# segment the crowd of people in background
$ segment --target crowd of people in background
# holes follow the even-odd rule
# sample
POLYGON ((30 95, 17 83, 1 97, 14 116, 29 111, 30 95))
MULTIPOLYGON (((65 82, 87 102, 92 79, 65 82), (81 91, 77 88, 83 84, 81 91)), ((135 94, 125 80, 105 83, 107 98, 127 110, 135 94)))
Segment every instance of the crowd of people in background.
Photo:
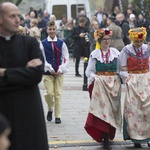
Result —
MULTIPOLYGON (((130 44, 130 41, 128 37, 128 33, 129 29, 138 27, 142 27, 142 26, 146 28, 148 34, 146 40, 150 42, 150 18, 145 18, 143 14, 142 13, 138 14, 137 14, 136 10, 134 10, 131 4, 130 5, 129 3, 128 8, 125 12, 121 12, 119 8, 119 6, 115 6, 111 14, 107 14, 107 12, 103 12, 103 11, 102 7, 98 7, 97 11, 91 18, 87 18, 85 10, 81 10, 78 15, 77 18, 67 18, 67 14, 62 14, 62 18, 61 22, 57 25, 57 36, 62 39, 64 40, 68 47, 70 52, 74 51, 73 50, 73 41, 71 34, 73 30, 73 28, 79 25, 79 22, 80 18, 84 19, 85 23, 85 27, 86 27, 88 31, 89 43, 89 47, 90 51, 93 51, 94 49, 93 45, 95 42, 93 34, 90 32, 95 33, 92 31, 94 31, 98 28, 108 28, 110 29, 112 25, 109 20, 115 25, 119 26, 121 29, 120 37, 123 41, 124 45, 130 44), (94 24, 98 24, 98 26, 94 28, 94 24)), ((41 10, 37 11, 32 7, 30 7, 29 11, 24 17, 20 14, 20 26, 24 27, 23 28, 19 28, 23 31, 20 33, 34 36, 33 32, 39 41, 40 38, 41 41, 47 37, 48 35, 46 31, 46 26, 49 21, 54 21, 54 23, 57 19, 55 15, 56 14, 51 14, 46 10, 41 10), (33 18, 35 23, 33 24, 30 23, 33 18), (34 29, 34 33, 32 28, 37 28, 40 30, 34 29)), ((119 49, 120 50, 124 47, 120 46, 119 49)), ((114 30, 113 26, 111 30, 114 30)), ((120 29, 117 30, 120 32, 120 29)), ((113 41, 114 43, 114 38, 113 41)))

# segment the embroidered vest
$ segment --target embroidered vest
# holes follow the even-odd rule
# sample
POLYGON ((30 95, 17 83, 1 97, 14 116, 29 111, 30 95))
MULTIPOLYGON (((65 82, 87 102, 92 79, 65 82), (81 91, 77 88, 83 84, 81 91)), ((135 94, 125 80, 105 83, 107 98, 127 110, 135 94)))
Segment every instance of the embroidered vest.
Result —
MULTIPOLYGON (((43 40, 42 43, 43 45, 46 58, 46 61, 50 64, 51 64, 53 68, 55 71, 56 73, 58 69, 58 68, 61 64, 62 62, 62 58, 61 60, 62 56, 62 49, 63 41, 59 39, 55 42, 54 43, 56 47, 53 48, 52 46, 52 42, 48 42, 47 39, 43 40)), ((49 74, 48 72, 47 74, 49 74)))
POLYGON ((97 60, 96 65, 96 71, 99 72, 116 72, 117 68, 117 58, 113 58, 115 59, 113 61, 106 64, 105 63, 101 63, 101 62, 97 60))
POLYGON ((142 59, 138 59, 133 57, 129 55, 129 56, 127 60, 128 71, 138 70, 142 70, 150 68, 149 67, 149 63, 148 65, 149 59, 149 58, 142 59))

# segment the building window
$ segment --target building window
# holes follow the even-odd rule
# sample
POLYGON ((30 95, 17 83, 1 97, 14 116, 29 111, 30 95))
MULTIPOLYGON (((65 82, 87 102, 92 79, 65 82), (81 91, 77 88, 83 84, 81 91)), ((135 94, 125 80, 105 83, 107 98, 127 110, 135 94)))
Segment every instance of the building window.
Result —
POLYGON ((52 13, 55 15, 57 20, 61 20, 63 15, 67 15, 67 6, 65 5, 54 5, 52 9, 52 13))
POLYGON ((75 19, 76 19, 81 10, 85 10, 86 12, 85 7, 85 5, 83 4, 79 4, 77 5, 71 5, 71 17, 75 19))

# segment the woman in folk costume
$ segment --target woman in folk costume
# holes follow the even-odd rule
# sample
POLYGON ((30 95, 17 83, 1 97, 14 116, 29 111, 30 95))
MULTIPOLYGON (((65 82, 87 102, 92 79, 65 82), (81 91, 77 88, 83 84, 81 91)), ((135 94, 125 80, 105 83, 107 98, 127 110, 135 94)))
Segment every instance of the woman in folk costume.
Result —
POLYGON ((150 52, 150 47, 146 44, 143 43, 146 38, 146 28, 143 27, 139 28, 129 29, 129 36, 132 42, 132 43, 124 47, 119 56, 120 75, 126 84, 127 89, 125 98, 124 115, 124 119, 123 132, 124 140, 129 140, 133 141, 136 148, 140 148, 142 142, 147 142, 148 144, 148 147, 150 147, 150 142, 149 144, 150 138, 150 91, 150 75, 149 70, 150 66, 149 62, 150 52))
POLYGON ((95 37, 97 40, 100 46, 99 45, 100 48, 95 50, 91 53, 86 71, 86 75, 88 78, 89 91, 91 100, 90 103, 90 107, 88 116, 86 121, 85 128, 85 129, 90 136, 98 142, 102 142, 103 140, 103 148, 106 149, 111 149, 109 139, 113 140, 115 136, 116 128, 120 129, 122 125, 121 108, 120 98, 121 92, 121 85, 120 80, 117 74, 116 75, 117 67, 117 60, 119 56, 119 51, 113 47, 109 47, 111 40, 111 31, 108 29, 100 29, 96 31, 95 32, 95 37))

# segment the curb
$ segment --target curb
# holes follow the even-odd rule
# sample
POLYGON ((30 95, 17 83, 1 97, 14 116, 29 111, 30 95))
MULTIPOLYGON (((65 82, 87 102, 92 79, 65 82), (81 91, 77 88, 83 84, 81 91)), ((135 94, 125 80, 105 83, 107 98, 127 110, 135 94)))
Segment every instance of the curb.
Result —
MULTIPOLYGON (((49 146, 50 148, 63 147, 70 147, 85 146, 98 146, 103 144, 101 143, 99 143, 93 140, 75 140, 73 141, 57 141, 49 142, 49 146)), ((124 140, 117 138, 119 139, 114 139, 116 140, 111 141, 111 145, 127 145, 134 144, 130 141, 122 141, 124 140)))

